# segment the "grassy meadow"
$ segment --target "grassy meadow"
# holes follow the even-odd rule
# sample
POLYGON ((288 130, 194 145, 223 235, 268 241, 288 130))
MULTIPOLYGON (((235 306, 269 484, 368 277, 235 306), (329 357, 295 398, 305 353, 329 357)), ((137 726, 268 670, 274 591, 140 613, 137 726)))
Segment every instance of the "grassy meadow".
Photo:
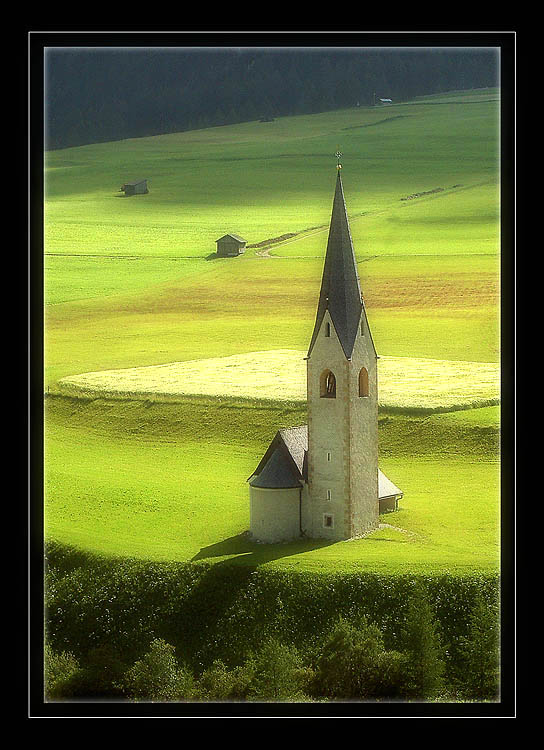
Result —
POLYGON ((386 573, 498 570, 499 555, 499 463, 498 446, 499 280, 498 90, 485 90, 432 97, 385 108, 359 108, 46 152, 44 291, 45 297, 45 510, 47 537, 97 553, 154 560, 218 560, 313 570, 373 570, 386 573), (278 427, 302 423, 306 419, 298 369, 279 359, 287 383, 280 399, 277 390, 278 351, 305 352, 314 322, 336 176, 334 152, 342 150, 344 190, 365 305, 383 370, 383 399, 380 421, 380 466, 405 493, 399 512, 382 517, 385 525, 367 539, 328 545, 307 541, 284 545, 251 545, 246 538, 249 516, 247 480, 278 427), (214 259, 215 240, 227 232, 241 234, 251 246, 237 259, 214 259), (140 398, 115 400, 111 378, 143 373, 152 378, 140 386, 140 398), (148 177, 149 195, 124 198, 118 186, 137 177, 148 177), (192 390, 175 390, 176 369, 194 378, 192 390), (246 364, 231 381, 224 368, 228 356, 246 364), (166 373, 179 400, 161 402, 166 373), (424 405, 436 410, 464 407, 462 411, 417 415, 413 410, 424 405), (267 385, 266 394, 251 387, 252 367, 267 385), (63 381, 87 388, 91 377, 92 392, 63 391, 63 381), (403 406, 404 414, 389 414, 387 407, 403 406))

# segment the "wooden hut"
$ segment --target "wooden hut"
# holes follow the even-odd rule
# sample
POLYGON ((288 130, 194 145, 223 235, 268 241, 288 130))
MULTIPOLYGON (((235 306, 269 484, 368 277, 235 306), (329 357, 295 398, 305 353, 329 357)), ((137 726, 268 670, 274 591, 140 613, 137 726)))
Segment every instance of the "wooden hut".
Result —
POLYGON ((128 196, 140 194, 146 194, 149 192, 147 186, 147 179, 142 179, 126 183, 121 186, 120 190, 125 192, 125 195, 128 196))
POLYGON ((216 240, 217 250, 217 255, 221 257, 227 257, 240 255, 244 252, 247 242, 246 240, 235 234, 229 233, 216 240))

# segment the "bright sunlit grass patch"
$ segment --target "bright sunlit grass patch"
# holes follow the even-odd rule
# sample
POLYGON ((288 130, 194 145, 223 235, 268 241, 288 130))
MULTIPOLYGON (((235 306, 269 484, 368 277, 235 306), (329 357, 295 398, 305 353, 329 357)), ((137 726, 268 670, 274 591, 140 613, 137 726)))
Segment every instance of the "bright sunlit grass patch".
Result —
MULTIPOLYGON (((58 385, 62 392, 73 395, 161 400, 194 395, 280 401, 306 401, 306 365, 303 351, 282 349, 152 366, 94 372, 63 378, 58 385)), ((381 407, 405 410, 449 410, 496 404, 499 400, 499 366, 494 363, 469 362, 400 357, 381 357, 379 361, 379 402, 381 407)))

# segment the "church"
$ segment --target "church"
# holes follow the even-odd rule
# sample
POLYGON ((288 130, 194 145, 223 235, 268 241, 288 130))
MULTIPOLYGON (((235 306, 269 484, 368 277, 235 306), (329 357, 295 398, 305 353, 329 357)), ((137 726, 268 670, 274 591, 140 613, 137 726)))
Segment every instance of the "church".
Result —
POLYGON ((307 402, 308 424, 279 430, 248 481, 250 500, 250 536, 256 541, 274 543, 301 538, 323 538, 335 541, 356 538, 378 527, 380 513, 397 509, 402 493, 378 468, 378 397, 377 354, 368 323, 360 285, 345 203, 339 164, 325 260, 315 324, 307 355, 307 402))

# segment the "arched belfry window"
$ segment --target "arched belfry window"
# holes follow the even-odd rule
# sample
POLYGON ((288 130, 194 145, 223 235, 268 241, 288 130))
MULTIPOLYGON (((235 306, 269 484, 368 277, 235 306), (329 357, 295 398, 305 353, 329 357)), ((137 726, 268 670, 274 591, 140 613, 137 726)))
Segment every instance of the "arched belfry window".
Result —
POLYGON ((320 378, 320 397, 325 398, 336 398, 336 380, 334 374, 329 370, 325 370, 322 374, 320 378))
POLYGON ((367 369, 363 367, 360 371, 359 376, 359 397, 369 397, 369 384, 368 373, 367 369))

